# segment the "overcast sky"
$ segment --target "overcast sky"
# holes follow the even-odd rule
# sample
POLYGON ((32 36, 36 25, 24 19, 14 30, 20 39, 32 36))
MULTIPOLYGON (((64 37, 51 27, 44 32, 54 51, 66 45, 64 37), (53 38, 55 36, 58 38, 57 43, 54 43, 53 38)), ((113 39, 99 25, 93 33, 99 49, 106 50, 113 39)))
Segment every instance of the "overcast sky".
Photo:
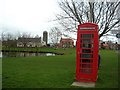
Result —
POLYGON ((2 19, 2 23, 0 20, 0 26, 2 26, 3 30, 7 32, 10 31, 11 31, 28 32, 32 34, 38 34, 42 35, 41 33, 46 30, 46 31, 50 31, 48 30, 55 25, 54 24, 53 22, 49 22, 55 19, 55 15, 59 12, 59 9, 57 3, 58 0, 0 0, 0 9, 1 7, 0 13, 1 11, 0 19, 2 19))
MULTIPOLYGON (((49 31, 52 27, 56 26, 56 23, 51 20, 53 20, 55 19, 55 15, 61 12, 60 11, 60 10, 58 6, 58 0, 0 0, 0 30, 2 30, 4 32, 10 32, 15 33, 19 31, 20 32, 27 32, 32 34, 33 35, 38 35, 42 37, 43 30, 44 31, 48 31, 49 33, 49 31)), ((74 36, 75 39, 76 37, 76 35, 72 35, 74 36)), ((113 41, 113 38, 112 39, 113 41)))

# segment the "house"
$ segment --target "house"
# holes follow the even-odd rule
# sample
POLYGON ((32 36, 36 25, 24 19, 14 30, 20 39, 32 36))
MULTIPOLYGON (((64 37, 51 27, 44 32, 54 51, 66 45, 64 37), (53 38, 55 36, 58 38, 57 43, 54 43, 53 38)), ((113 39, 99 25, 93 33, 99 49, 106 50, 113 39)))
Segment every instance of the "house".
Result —
POLYGON ((74 47, 74 41, 72 39, 68 38, 61 38, 60 42, 59 47, 65 48, 69 48, 74 47))
POLYGON ((104 42, 101 42, 99 47, 101 48, 99 49, 107 49, 114 50, 118 50, 119 46, 120 45, 116 42, 117 43, 113 43, 112 41, 108 41, 104 42))
POLYGON ((42 47, 41 38, 42 37, 34 38, 28 38, 20 37, 19 39, 18 37, 17 43, 17 47, 42 47))

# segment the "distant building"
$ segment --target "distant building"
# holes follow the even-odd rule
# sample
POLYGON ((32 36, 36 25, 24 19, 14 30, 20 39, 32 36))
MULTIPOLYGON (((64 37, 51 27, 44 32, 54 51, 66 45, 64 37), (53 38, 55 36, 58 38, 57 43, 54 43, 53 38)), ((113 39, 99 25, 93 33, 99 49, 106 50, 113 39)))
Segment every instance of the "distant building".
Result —
POLYGON ((63 48, 69 48, 74 47, 74 41, 72 39, 68 38, 61 38, 60 43, 60 45, 59 46, 63 48))
POLYGON ((45 31, 43 33, 43 40, 46 44, 47 46, 48 42, 48 33, 49 32, 45 31))
POLYGON ((20 37, 22 38, 18 38, 17 43, 17 47, 41 47, 42 45, 41 41, 41 37, 37 38, 24 38, 20 37))
POLYGON ((118 46, 117 42, 115 43, 114 43, 111 41, 105 41, 107 42, 103 41, 100 41, 99 44, 99 49, 107 49, 114 50, 118 50, 118 46))
POLYGON ((17 45, 17 40, 5 40, 7 41, 2 41, 2 47, 16 47, 17 46, 16 43, 17 45))

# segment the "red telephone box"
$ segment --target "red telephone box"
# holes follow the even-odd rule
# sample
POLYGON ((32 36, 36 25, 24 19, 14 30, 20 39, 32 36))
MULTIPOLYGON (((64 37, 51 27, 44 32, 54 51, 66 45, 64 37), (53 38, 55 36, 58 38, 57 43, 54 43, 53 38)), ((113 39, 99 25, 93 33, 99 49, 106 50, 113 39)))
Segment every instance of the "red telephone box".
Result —
POLYGON ((98 34, 98 26, 97 24, 89 23, 86 23, 78 25, 77 40, 76 57, 76 80, 82 82, 96 82, 97 78, 98 66, 98 50, 99 46, 98 39, 99 39, 98 34))

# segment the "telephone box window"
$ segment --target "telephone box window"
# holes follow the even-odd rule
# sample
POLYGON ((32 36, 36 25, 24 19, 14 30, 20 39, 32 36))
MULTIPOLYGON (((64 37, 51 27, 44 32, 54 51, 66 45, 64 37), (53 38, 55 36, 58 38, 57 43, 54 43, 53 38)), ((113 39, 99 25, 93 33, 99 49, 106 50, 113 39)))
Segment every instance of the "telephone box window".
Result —
POLYGON ((82 47, 85 48, 93 48, 93 44, 83 44, 82 47))
POLYGON ((93 38, 95 36, 92 34, 83 34, 82 33, 81 38, 93 38))
POLYGON ((91 74, 92 72, 92 70, 90 69, 80 69, 80 72, 86 74, 91 74))
POLYGON ((90 39, 83 39, 82 38, 81 43, 87 44, 88 42, 89 44, 94 42, 94 40, 90 39))
POLYGON ((93 50, 89 49, 82 49, 82 53, 93 53, 93 50))
POLYGON ((81 58, 93 58, 93 55, 91 54, 83 54, 82 53, 81 58))
POLYGON ((82 68, 92 68, 92 65, 90 64, 82 64, 82 66, 81 64, 82 68))
POLYGON ((85 39, 83 40, 82 38, 81 43, 91 43, 91 40, 89 39, 85 39))
POLYGON ((93 61, 94 60, 88 59, 81 59, 81 63, 92 63, 93 61))

